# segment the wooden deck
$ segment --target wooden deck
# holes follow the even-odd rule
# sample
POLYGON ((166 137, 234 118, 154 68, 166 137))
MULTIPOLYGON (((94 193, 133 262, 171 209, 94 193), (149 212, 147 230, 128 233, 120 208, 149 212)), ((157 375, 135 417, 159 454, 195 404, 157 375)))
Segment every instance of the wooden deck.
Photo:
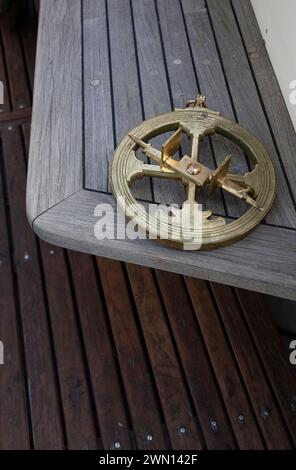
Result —
POLYGON ((6 93, 4 109, 0 116, 1 147, 0 214, 0 338, 5 344, 5 365, 0 367, 0 449, 110 449, 115 448, 166 449, 233 449, 286 449, 296 446, 296 390, 295 371, 289 365, 289 350, 283 348, 278 332, 271 322, 261 295, 166 272, 98 258, 54 247, 36 239, 27 222, 25 211, 25 193, 36 36, 36 17, 26 24, 20 32, 11 30, 1 21, 0 78, 4 81, 6 93))

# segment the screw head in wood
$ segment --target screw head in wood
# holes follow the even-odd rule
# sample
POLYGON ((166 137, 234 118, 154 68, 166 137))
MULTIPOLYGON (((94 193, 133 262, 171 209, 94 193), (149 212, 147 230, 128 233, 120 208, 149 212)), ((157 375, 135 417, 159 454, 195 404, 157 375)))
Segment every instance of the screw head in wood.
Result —
POLYGON ((117 449, 120 449, 121 447, 120 441, 119 443, 118 441, 114 443, 114 447, 117 449))
POLYGON ((270 409, 266 408, 262 410, 262 415, 263 417, 267 417, 271 415, 269 414, 271 414, 270 409))
POLYGON ((153 435, 150 433, 149 432, 146 436, 146 440, 148 441, 152 441, 153 439, 153 435))
POLYGON ((26 261, 30 261, 31 257, 29 253, 27 251, 24 255, 24 260, 26 261))
POLYGON ((210 420, 210 425, 213 431, 217 431, 218 429, 218 425, 216 421, 214 420, 210 420))
POLYGON ((185 435, 187 431, 186 427, 184 426, 180 426, 178 430, 179 434, 181 435, 185 435))
POLYGON ((245 422, 245 418, 243 414, 240 414, 238 417, 239 422, 244 423, 245 422))

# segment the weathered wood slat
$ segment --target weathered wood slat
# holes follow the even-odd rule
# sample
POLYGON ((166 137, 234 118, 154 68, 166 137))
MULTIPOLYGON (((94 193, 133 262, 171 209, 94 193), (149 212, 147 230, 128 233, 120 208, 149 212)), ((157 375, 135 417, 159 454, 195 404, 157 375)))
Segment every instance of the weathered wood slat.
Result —
POLYGON ((158 406, 158 400, 153 385, 150 371, 134 317, 134 308, 128 291, 121 264, 117 262, 104 260, 98 257, 98 265, 108 312, 124 385, 125 391, 133 425, 137 447, 141 449, 163 449, 167 447, 162 421, 158 406), (152 435, 152 440, 148 438, 152 435))
POLYGON ((237 369, 230 351, 228 344, 217 315, 216 309, 206 285, 205 282, 186 277, 185 280, 195 313, 197 317, 208 351, 223 398, 229 417, 231 425, 235 434, 240 449, 263 449, 264 445, 261 437, 251 408, 247 398, 237 369))
MULTIPOLYGON (((231 246, 205 252, 186 252, 165 247, 155 241, 139 240, 97 240, 94 235, 94 225, 97 219, 93 216, 94 210, 98 203, 112 204, 115 210, 115 204, 112 196, 82 190, 38 218, 34 224, 34 230, 43 240, 75 250, 148 266, 232 285, 279 296, 295 299, 296 270, 295 249, 295 238, 294 231, 282 228, 261 225, 247 237, 231 246)), ((120 230, 124 229, 119 221, 120 230)))
MULTIPOLYGON (((162 48, 158 19, 154 0, 132 0, 135 35, 139 65, 140 83, 143 102, 144 118, 147 119, 169 111, 172 107, 168 78, 166 72, 166 66, 162 48)), ((159 203, 169 204, 173 203, 178 204, 182 204, 185 194, 183 185, 175 181, 170 181, 160 178, 153 178, 152 183, 154 200, 159 203)), ((155 138, 153 142, 156 147, 160 149, 168 136, 165 135, 155 138)))
POLYGON ((58 0, 53 9, 51 2, 42 1, 41 5, 38 41, 38 52, 39 58, 36 65, 36 74, 37 78, 34 94, 35 95, 28 179, 27 200, 27 213, 30 223, 41 213, 75 192, 82 187, 82 98, 81 29, 81 0, 58 0), (42 138, 38 132, 42 128, 42 138), (64 165, 66 159, 69 165, 64 165))
POLYGON ((105 449, 113 449, 117 441, 125 449, 132 448, 129 425, 124 402, 125 398, 122 393, 119 378, 120 373, 113 356, 112 345, 110 337, 108 323, 104 309, 102 293, 98 288, 94 266, 94 260, 89 256, 70 251, 69 255, 80 321, 93 392, 99 422, 100 434, 105 449))
MULTIPOLYGON (((187 101, 194 98, 198 92, 202 91, 202 84, 198 83, 192 60, 180 3, 178 0, 159 0, 157 4, 166 63, 170 84, 173 103, 175 108, 181 108, 185 107, 187 101)), ((209 139, 205 139, 201 148, 201 161, 211 168, 216 168, 216 163, 211 148, 209 139)), ((221 193, 218 190, 211 198, 211 210, 216 214, 225 214, 221 193)), ((200 192, 197 199, 201 203, 205 203, 204 193, 200 192)), ((186 150, 190 151, 190 149, 182 148, 183 153, 187 153, 186 150)))
POLYGON ((275 168, 277 188, 275 200, 272 208, 270 212, 266 217, 266 222, 289 227, 296 227, 296 218, 294 205, 288 189, 286 180, 282 170, 274 143, 262 106, 242 42, 231 6, 230 1, 226 1, 208 0, 207 3, 215 34, 226 77, 239 123, 246 127, 263 142, 266 147, 275 168))
MULTIPOLYGON (((113 121, 115 128, 115 143, 117 145, 129 130, 143 120, 143 113, 140 86, 140 78, 138 72, 136 51, 134 41, 134 34, 130 4, 130 0, 109 0, 107 3, 108 26, 110 45, 110 62, 112 77, 113 103, 113 121)), ((150 200, 152 199, 151 185, 149 179, 145 178, 140 185, 135 182, 133 186, 135 195, 143 199, 150 200)), ((100 148, 100 142, 95 143, 100 148)), ((113 156, 109 155, 109 162, 113 156)), ((92 171, 91 167, 88 171, 92 171)))
MULTIPOLYGON (((239 305, 236 299, 232 288, 218 284, 212 284, 212 288, 214 295, 226 332, 231 344, 252 404, 255 414, 268 449, 287 449, 291 448, 291 444, 285 428, 286 427, 279 412, 278 407, 271 390, 264 371, 255 350, 254 344, 241 314, 239 305)), ((258 315, 262 312, 256 312, 258 315)))
POLYGON ((156 276, 161 294, 167 313, 168 318, 187 380, 191 394, 206 443, 207 449, 233 449, 236 445, 231 431, 231 427, 224 409, 224 405, 215 382, 215 378, 208 360, 207 353, 203 344, 203 340, 198 328, 185 286, 181 276, 163 271, 156 270, 156 276))
POLYGON ((85 184, 87 188, 96 189, 103 191, 108 191, 109 182, 109 164, 114 151, 113 120, 112 113, 111 80, 109 64, 107 21, 105 5, 105 0, 96 1, 92 0, 87 0, 83 2, 83 41, 84 47, 83 51, 84 57, 84 101, 85 113, 84 129, 85 133, 84 137, 85 167, 85 184))
POLYGON ((248 56, 250 65, 254 74, 267 117, 282 161, 285 169, 285 175, 290 184, 290 188, 296 199, 296 189, 295 185, 296 175, 295 155, 296 141, 296 134, 290 117, 282 95, 273 69, 250 2, 241 0, 232 0, 232 4, 236 15, 248 56))
POLYGON ((183 383, 182 377, 162 308, 151 270, 128 264, 127 269, 141 325, 159 394, 162 408, 169 432, 172 443, 174 449, 202 449, 202 442, 198 433, 192 409, 187 395, 186 388, 183 383))
MULTIPOLYGON (((210 109, 217 110, 223 115, 235 121, 235 114, 232 105, 219 55, 216 47, 215 38, 210 23, 204 0, 181 0, 181 5, 189 41, 189 46, 191 49, 192 57, 201 92, 207 97, 207 101, 210 109)), ((221 163, 227 154, 231 154, 233 161, 233 171, 239 173, 243 173, 248 169, 242 152, 230 142, 225 139, 215 135, 212 139, 215 159, 217 163, 221 163)), ((243 206, 241 202, 226 194, 224 196, 227 208, 228 215, 235 217, 241 214, 243 206)))

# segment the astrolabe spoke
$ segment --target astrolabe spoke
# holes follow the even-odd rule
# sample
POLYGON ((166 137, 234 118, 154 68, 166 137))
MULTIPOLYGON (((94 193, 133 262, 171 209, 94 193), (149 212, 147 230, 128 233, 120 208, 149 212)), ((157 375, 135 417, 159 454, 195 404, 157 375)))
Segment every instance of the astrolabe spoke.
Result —
POLYGON ((165 178, 176 179, 180 179, 180 175, 179 175, 175 172, 169 169, 164 167, 165 168, 161 169, 160 166, 151 164, 143 164, 143 172, 144 176, 156 177, 165 178))
POLYGON ((237 183, 241 185, 247 189, 249 193, 256 197, 259 191, 259 174, 260 170, 258 164, 256 164, 253 170, 242 175, 238 174, 227 174, 227 179, 237 183))

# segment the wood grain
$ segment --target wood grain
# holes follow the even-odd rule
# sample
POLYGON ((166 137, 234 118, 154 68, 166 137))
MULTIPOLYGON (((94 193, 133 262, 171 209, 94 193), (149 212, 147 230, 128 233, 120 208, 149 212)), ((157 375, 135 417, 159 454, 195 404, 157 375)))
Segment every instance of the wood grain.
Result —
POLYGON ((167 314, 169 323, 176 343, 177 348, 184 370, 193 401, 206 443, 207 449, 234 449, 236 445, 220 394, 220 392, 215 382, 211 366, 199 327, 194 318, 194 313, 187 294, 183 279, 181 276, 163 271, 156 270, 156 277, 167 314))
POLYGON ((263 300, 259 295, 252 295, 247 291, 243 289, 237 289, 237 294, 245 317, 253 337, 261 359, 281 409, 282 413, 291 435, 294 445, 296 444, 296 431, 295 408, 296 404, 295 385, 295 375, 290 366, 289 362, 289 358, 284 356, 281 342, 275 325, 271 322, 263 300), (264 330, 264 335, 261 334, 264 330))
POLYGON ((122 392, 116 359, 113 352, 109 329, 109 323, 105 309, 102 291, 98 287, 94 260, 89 256, 70 251, 69 256, 72 273, 81 328, 91 380, 99 424, 101 438, 105 449, 113 449, 116 442, 120 442, 123 449, 132 449, 132 442, 129 430, 129 425, 125 403, 125 397, 122 392))
MULTIPOLYGON (((261 98, 257 91, 256 83, 254 80, 243 45, 231 6, 230 1, 207 0, 208 7, 216 38, 219 51, 233 102, 235 107, 237 118, 240 124, 247 128, 262 141, 268 151, 276 172, 276 178, 277 188, 275 200, 270 212, 266 217, 266 221, 273 224, 296 228, 296 216, 295 209, 279 159, 272 135, 261 102, 261 98)), ((276 93, 278 89, 273 90, 276 93)))
MULTIPOLYGON (((161 245, 155 241, 139 240, 97 240, 94 235, 94 229, 97 219, 94 215, 94 210, 98 203, 105 203, 113 205, 116 212, 113 196, 82 190, 41 216, 34 222, 34 230, 41 238, 61 246, 109 258, 113 258, 170 271, 176 272, 232 285, 287 298, 295 299, 296 270, 295 251, 295 238, 294 231, 287 229, 261 225, 245 238, 231 246, 205 252, 186 252, 166 247, 161 245)), ((123 227, 121 222, 119 226, 123 227)))
POLYGON ((27 213, 30 223, 40 214, 75 192, 82 187, 82 96, 81 35, 81 0, 56 0, 54 9, 52 3, 42 0, 40 10, 37 55, 32 128, 27 193, 27 213))
POLYGON ((93 1, 95 0, 87 0, 83 2, 83 21, 84 67, 83 71, 84 79, 84 114, 85 118, 84 122, 85 162, 85 184, 87 188, 96 189, 103 191, 108 191, 109 185, 109 166, 114 150, 113 120, 112 111, 111 82, 111 78, 109 66, 109 57, 107 23, 107 14, 105 6, 105 0, 93 1))
POLYGON ((189 400, 174 348, 155 283, 153 277, 152 271, 146 268, 128 264, 127 269, 133 294, 135 301, 149 357, 154 374, 164 416, 172 443, 174 449, 202 449, 203 445, 196 426, 195 419, 189 400))
POLYGON ((264 107, 282 163, 283 163, 286 178, 290 184, 290 188, 295 200, 296 194, 295 179, 296 181, 296 168, 294 154, 294 150, 296 147, 296 134, 281 92, 261 34, 250 2, 242 0, 231 0, 243 38, 245 48, 248 55, 249 63, 256 79, 256 81, 264 107))
POLYGON ((260 428, 268 449, 287 449, 291 448, 291 444, 288 433, 286 431, 286 426, 282 418, 276 401, 270 389, 269 383, 253 343, 252 338, 245 323, 235 296, 233 289, 219 284, 212 284, 211 286, 227 336, 230 342, 242 375, 245 384, 260 428), (280 435, 277 431, 281 429, 280 435))
POLYGON ((166 445, 162 418, 158 404, 158 398, 155 389, 153 379, 150 373, 150 369, 135 318, 135 313, 133 303, 129 293, 122 265, 117 262, 98 258, 97 261, 103 289, 121 371, 125 391, 133 425, 137 447, 141 449, 163 449, 166 445), (148 435, 152 435, 152 440, 149 440, 148 435))
POLYGON ((240 449, 255 449, 259 450, 265 447, 258 429, 256 425, 256 421, 251 407, 244 392, 244 387, 227 343, 227 338, 224 334, 216 312, 215 305, 204 281, 197 280, 186 277, 185 279, 190 298, 202 332, 211 361, 223 398, 228 415, 240 449))
MULTIPOLYGON (((16 450, 19 449, 27 449, 30 445, 30 437, 27 411, 28 407, 26 392, 24 365, 24 361, 22 357, 22 345, 21 338, 16 334, 20 329, 16 303, 14 299, 14 283, 10 255, 8 224, 2 223, 0 230, 0 267, 1 271, 0 282, 0 290, 2 294, 0 297, 0 336, 4 349, 4 363, 1 367, 0 408, 0 448, 16 450)), ((2 166, 1 170, 0 189, 0 216, 2 221, 8 222, 5 215, 5 196, 2 182, 4 178, 2 166)))

